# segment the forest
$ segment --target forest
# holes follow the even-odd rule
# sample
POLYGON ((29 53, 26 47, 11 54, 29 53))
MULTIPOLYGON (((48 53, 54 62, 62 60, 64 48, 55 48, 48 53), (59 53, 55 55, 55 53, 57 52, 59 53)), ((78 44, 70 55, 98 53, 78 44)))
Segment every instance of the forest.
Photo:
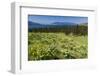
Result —
POLYGON ((88 27, 85 25, 74 25, 76 26, 72 25, 73 26, 69 25, 65 26, 66 25, 62 26, 64 25, 60 26, 54 26, 50 27, 52 26, 48 27, 50 26, 43 28, 35 28, 29 29, 29 32, 51 32, 56 33, 54 32, 58 33, 56 32, 62 32, 68 34, 73 33, 75 35, 87 35, 88 34, 87 29, 88 31, 88 27))

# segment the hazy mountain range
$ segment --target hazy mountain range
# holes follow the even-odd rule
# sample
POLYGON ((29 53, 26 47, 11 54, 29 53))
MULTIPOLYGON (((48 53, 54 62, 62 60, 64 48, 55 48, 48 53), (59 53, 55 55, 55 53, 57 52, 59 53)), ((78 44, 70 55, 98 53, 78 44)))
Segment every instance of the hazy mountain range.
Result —
POLYGON ((28 21, 28 27, 29 29, 36 28, 45 28, 49 27, 47 28, 57 27, 61 27, 72 26, 83 25, 87 26, 89 24, 87 23, 83 23, 79 24, 68 22, 56 22, 49 24, 42 24, 30 21, 28 21))

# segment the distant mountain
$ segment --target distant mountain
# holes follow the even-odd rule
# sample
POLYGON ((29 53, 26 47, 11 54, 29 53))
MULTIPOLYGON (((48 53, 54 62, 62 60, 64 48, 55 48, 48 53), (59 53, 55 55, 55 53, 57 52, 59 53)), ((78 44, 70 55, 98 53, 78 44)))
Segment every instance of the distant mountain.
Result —
POLYGON ((28 21, 28 26, 31 30, 31 28, 35 28, 42 27, 42 24, 36 23, 37 22, 28 21))
POLYGON ((52 23, 52 25, 77 25, 77 24, 69 22, 56 22, 52 23))
POLYGON ((65 28, 71 26, 82 25, 87 26, 89 24, 87 23, 83 23, 79 24, 68 22, 56 22, 49 24, 42 24, 30 21, 28 21, 28 27, 29 29, 38 28, 65 28))
POLYGON ((28 25, 40 25, 40 24, 35 22, 29 21, 28 20, 28 25))

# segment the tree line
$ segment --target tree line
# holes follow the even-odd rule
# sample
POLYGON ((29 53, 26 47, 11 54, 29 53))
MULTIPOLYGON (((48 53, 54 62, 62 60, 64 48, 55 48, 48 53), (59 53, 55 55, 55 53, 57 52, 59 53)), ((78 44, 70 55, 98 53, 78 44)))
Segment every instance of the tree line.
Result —
POLYGON ((88 33, 88 26, 84 25, 68 25, 70 26, 66 25, 68 26, 63 25, 61 26, 48 26, 43 28, 43 27, 36 28, 28 29, 29 32, 48 32, 46 33, 51 32, 55 33, 60 32, 64 32, 66 34, 70 34, 71 33, 75 35, 87 35, 88 33))

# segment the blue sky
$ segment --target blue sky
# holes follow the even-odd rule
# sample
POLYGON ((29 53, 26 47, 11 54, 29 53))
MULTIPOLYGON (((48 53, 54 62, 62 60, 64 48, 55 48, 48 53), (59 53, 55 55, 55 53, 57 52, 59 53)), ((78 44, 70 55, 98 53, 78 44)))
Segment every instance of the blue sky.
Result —
POLYGON ((81 23, 88 23, 88 17, 72 16, 54 16, 40 15, 29 15, 28 17, 28 21, 37 22, 37 23, 46 24, 50 24, 56 22, 68 22, 80 24, 81 23))

